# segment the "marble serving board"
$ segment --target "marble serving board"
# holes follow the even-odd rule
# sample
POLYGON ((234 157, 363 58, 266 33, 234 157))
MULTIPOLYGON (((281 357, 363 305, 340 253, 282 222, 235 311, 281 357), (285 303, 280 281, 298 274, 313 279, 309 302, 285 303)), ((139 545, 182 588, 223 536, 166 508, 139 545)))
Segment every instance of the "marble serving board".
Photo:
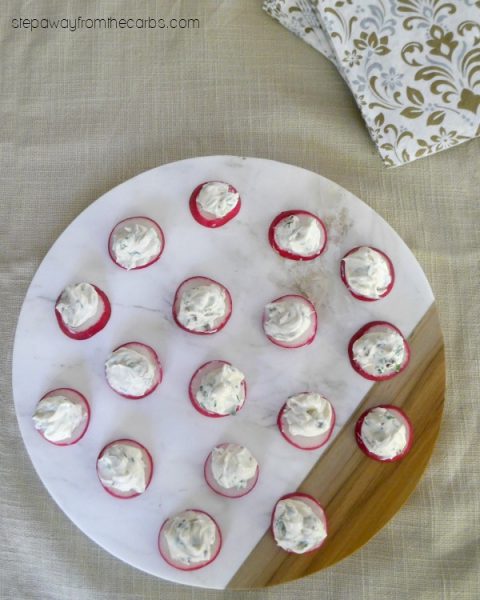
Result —
POLYGON ((374 387, 351 368, 346 350, 350 336, 369 320, 389 320, 409 336, 432 307, 434 299, 425 275, 404 242, 380 216, 346 190, 317 174, 289 165, 261 159, 222 156, 195 158, 161 166, 121 184, 91 204, 55 242, 36 273, 25 298, 16 333, 13 363, 14 398, 21 434, 36 471, 58 505, 82 531, 111 554, 136 567, 162 578, 194 586, 226 588, 266 534, 274 502, 283 494, 297 490, 330 445, 333 453, 337 436, 374 387), (157 533, 165 518, 188 507, 202 509, 213 515, 221 527, 224 543, 219 557, 208 568, 182 573, 166 564, 157 551, 157 533), (233 314, 225 329, 211 336, 194 336, 176 327, 170 310, 176 288, 187 276, 204 275, 220 281, 232 292, 233 314), (141 497, 126 501, 117 500, 104 492, 94 470, 98 453, 110 440, 131 437, 148 447, 156 467, 151 485, 141 497), (211 359, 225 359, 245 372, 249 394, 243 410, 233 418, 209 419, 195 411, 189 401, 186 387, 197 366, 211 359), (287 444, 276 428, 277 412, 290 394, 317 389, 333 403, 337 417, 334 435, 325 449, 305 453, 287 444), (45 442, 32 426, 31 415, 38 400, 46 391, 67 385, 84 393, 92 407, 90 429, 77 445, 59 448, 45 442), (112 349, 127 341, 145 342, 158 352, 164 371, 164 380, 152 395, 139 401, 123 400, 108 387, 104 375, 104 361, 112 349), (112 304, 112 316, 106 328, 88 341, 74 341, 61 334, 54 315, 54 301, 66 284, 86 280, 105 290, 112 304), (281 259, 269 246, 267 235, 269 223, 282 210, 301 208, 317 214, 328 226, 328 249, 320 258, 305 264, 281 259), (265 338, 260 322, 265 303, 290 292, 306 295, 316 306, 319 324, 316 339, 310 346, 290 351, 277 347, 265 338), (396 283, 389 297, 370 304, 353 299, 339 278, 339 260, 349 249, 362 244, 374 245, 390 255, 396 270, 396 283), (213 446, 226 440, 246 445, 260 462, 260 478, 254 491, 241 499, 227 499, 214 494, 203 480, 203 462, 213 446), (110 260, 106 245, 111 228, 119 221, 138 214, 156 219, 165 233, 166 247, 159 261, 147 269, 127 273, 110 260), (243 205, 237 218, 218 230, 205 229, 193 220, 188 207, 189 194, 199 183, 209 180, 224 180, 239 189, 243 205))

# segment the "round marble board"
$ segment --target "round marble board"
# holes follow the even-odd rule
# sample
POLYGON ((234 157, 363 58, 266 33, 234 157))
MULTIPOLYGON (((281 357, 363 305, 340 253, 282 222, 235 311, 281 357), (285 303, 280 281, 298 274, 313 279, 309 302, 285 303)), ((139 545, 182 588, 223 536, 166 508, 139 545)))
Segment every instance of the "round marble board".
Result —
POLYGON ((18 322, 13 359, 14 398, 21 432, 35 469, 56 502, 80 529, 110 553, 144 571, 172 581, 209 588, 240 588, 261 587, 294 579, 333 564, 360 547, 386 523, 413 490, 428 461, 440 424, 444 394, 443 344, 432 291, 412 253, 388 224, 359 199, 329 180, 301 168, 262 159, 216 156, 190 159, 158 167, 125 182, 102 196, 75 219, 50 249, 30 285, 18 322), (200 508, 213 515, 221 527, 224 543, 219 557, 204 569, 184 573, 167 565, 157 550, 158 529, 165 518, 186 508, 200 508), (371 383, 353 371, 347 356, 348 339, 363 325, 373 320, 391 321, 407 336, 413 353, 407 370, 388 382, 371 383), (306 555, 289 555, 276 546, 268 529, 273 505, 280 496, 296 490, 313 494, 324 507, 329 521, 329 536, 319 551, 306 555), (211 336, 195 336, 181 330, 172 320, 171 305, 178 283, 193 275, 205 275, 223 283, 233 295, 233 314, 225 329, 211 336), (363 409, 381 403, 401 405, 412 420, 416 438, 410 455, 397 463, 382 464, 365 457, 354 442, 354 423, 363 409), (244 409, 234 417, 207 419, 194 410, 187 396, 188 380, 199 365, 211 359, 226 359, 245 372, 249 393, 244 409), (146 446, 153 456, 155 468, 152 484, 142 496, 122 502, 105 493, 94 470, 98 453, 109 441, 131 437, 146 446), (288 396, 306 390, 319 391, 332 401, 337 418, 334 434, 325 448, 311 452, 299 450, 287 443, 276 428, 276 415, 288 396), (78 444, 66 448, 48 444, 34 429, 31 418, 36 403, 47 390, 66 386, 76 388, 89 399, 93 415, 87 433, 78 444), (131 339, 149 344, 159 353, 165 379, 153 394, 139 401, 124 400, 109 388, 104 377, 104 361, 111 350, 131 339), (112 304, 112 315, 107 327, 88 341, 74 341, 61 333, 54 315, 54 301, 66 284, 87 280, 105 290, 112 304), (283 259, 270 248, 267 237, 268 225, 280 211, 298 208, 309 210, 322 218, 328 229, 328 249, 321 257, 306 264, 283 259), (318 335, 311 345, 290 351, 268 342, 260 325, 263 308, 268 301, 290 292, 306 295, 316 306, 319 319, 318 335), (167 243, 161 259, 149 268, 127 272, 110 261, 106 243, 113 224, 132 215, 148 215, 162 226, 167 243), (260 478, 253 492, 238 500, 214 495, 203 479, 203 462, 213 446, 226 440, 246 445, 260 462, 260 478), (350 248, 364 244, 380 248, 390 256, 396 269, 396 283, 389 296, 377 302, 360 302, 351 296, 339 277, 339 260, 350 248), (201 182, 220 179, 237 187, 243 201, 239 215, 224 227, 215 230, 202 227, 191 217, 188 202, 191 191, 201 182))

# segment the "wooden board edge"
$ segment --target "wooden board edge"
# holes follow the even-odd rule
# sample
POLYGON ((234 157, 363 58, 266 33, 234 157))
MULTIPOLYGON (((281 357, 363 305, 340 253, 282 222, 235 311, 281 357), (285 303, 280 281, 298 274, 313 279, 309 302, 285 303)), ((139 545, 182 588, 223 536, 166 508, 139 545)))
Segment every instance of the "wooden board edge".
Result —
POLYGON ((432 304, 409 337, 412 354, 411 363, 405 372, 389 381, 375 384, 337 436, 329 448, 311 470, 297 490, 316 496, 325 508, 329 522, 329 535, 321 549, 312 554, 294 555, 286 553, 276 546, 270 531, 266 532, 229 582, 227 589, 250 589, 280 584, 311 574, 336 563, 359 549, 387 523, 401 507, 416 487, 428 464, 440 429, 443 411, 445 383, 444 345, 436 305, 432 304), (396 463, 381 463, 371 460, 360 452, 354 439, 353 430, 357 419, 365 409, 383 403, 393 404, 402 407, 413 421, 415 441, 412 450, 403 460, 396 463))

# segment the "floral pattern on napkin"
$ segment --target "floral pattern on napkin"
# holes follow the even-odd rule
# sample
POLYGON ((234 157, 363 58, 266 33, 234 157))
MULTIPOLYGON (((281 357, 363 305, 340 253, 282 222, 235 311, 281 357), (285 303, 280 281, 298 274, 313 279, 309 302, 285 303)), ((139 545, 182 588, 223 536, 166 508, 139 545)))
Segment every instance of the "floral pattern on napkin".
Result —
POLYGON ((299 27, 312 22, 307 15, 314 12, 322 27, 318 32, 331 47, 337 67, 352 91, 374 142, 387 166, 396 166, 448 148, 480 135, 480 0, 321 0, 267 0, 266 5, 275 4, 277 12, 282 12, 285 21, 287 13, 296 17, 295 27, 287 26, 297 34, 305 38, 299 27), (303 20, 296 13, 303 14, 303 20))

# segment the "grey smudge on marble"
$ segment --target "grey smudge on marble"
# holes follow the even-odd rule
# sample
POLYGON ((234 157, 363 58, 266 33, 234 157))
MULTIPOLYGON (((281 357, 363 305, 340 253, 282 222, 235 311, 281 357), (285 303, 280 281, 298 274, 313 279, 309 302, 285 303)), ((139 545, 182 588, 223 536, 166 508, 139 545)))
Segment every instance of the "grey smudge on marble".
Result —
POLYGON ((352 218, 350 217, 348 209, 346 207, 342 207, 338 212, 330 212, 322 217, 327 229, 327 236, 330 243, 339 244, 345 239, 354 223, 352 218))

